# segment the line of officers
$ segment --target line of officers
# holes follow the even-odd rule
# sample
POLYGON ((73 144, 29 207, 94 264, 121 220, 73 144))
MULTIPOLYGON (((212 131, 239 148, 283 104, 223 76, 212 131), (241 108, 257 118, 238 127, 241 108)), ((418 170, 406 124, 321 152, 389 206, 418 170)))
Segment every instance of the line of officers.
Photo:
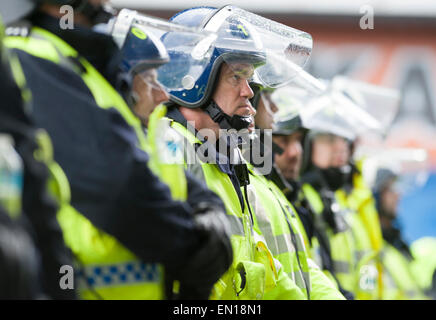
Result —
MULTIPOLYGON (((307 93, 323 87, 301 69, 310 54, 311 38, 305 33, 232 6, 220 8, 202 7, 188 9, 165 21, 124 9, 116 15, 102 1, 8 0, 0 4, 3 20, 1 48, 0 119, 1 184, 1 188, 0 277, 0 298, 37 299, 322 299, 429 299, 425 292, 432 284, 418 285, 409 266, 411 260, 383 238, 377 211, 388 212, 380 201, 389 190, 389 177, 379 183, 377 203, 361 174, 361 164, 351 158, 357 134, 351 137, 334 127, 346 128, 335 119, 318 128, 297 109, 280 105, 274 88, 291 82, 307 93), (67 4, 74 8, 74 29, 61 28, 61 6, 67 4), (251 155, 257 144, 264 160, 260 165, 251 155), (223 132, 246 131, 247 140, 223 132), (73 277, 63 273, 65 266, 73 266, 73 277), (268 158, 272 161, 270 168, 264 170, 268 158)), ((353 122, 348 127, 364 127, 353 122)), ((324 114, 319 107, 315 115, 324 114)))

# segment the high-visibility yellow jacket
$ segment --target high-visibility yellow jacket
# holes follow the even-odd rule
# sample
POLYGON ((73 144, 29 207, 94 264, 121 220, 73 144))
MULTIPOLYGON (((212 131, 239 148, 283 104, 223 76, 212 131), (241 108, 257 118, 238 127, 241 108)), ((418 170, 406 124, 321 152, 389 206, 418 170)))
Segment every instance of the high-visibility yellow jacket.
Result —
POLYGON ((374 251, 371 241, 370 236, 364 224, 360 215, 350 207, 348 201, 350 199, 344 190, 341 189, 336 191, 335 195, 345 214, 346 219, 351 228, 352 233, 355 245, 355 281, 356 281, 354 290, 356 299, 361 300, 375 300, 380 299, 380 287, 377 264, 379 257, 379 252, 374 251))
MULTIPOLYGON (((327 236, 330 242, 331 253, 333 264, 334 274, 342 287, 346 290, 354 293, 355 289, 355 246, 352 234, 349 226, 345 226, 344 230, 340 232, 334 233, 324 220, 322 213, 324 209, 324 204, 322 199, 318 192, 310 185, 306 183, 302 187, 305 196, 314 210, 315 216, 315 223, 319 228, 323 228, 326 230, 327 236)), ((312 252, 315 262, 321 263, 321 258, 319 255, 319 244, 316 238, 312 238, 312 252)))
POLYGON ((382 254, 381 254, 384 271, 383 276, 384 283, 383 294, 383 300, 408 300, 415 299, 422 300, 428 299, 420 288, 410 267, 410 261, 397 249, 384 240, 384 245, 382 249, 382 254))
POLYGON ((220 170, 216 164, 204 162, 196 158, 194 146, 203 144, 191 131, 181 124, 175 121, 169 120, 172 128, 176 129, 186 140, 185 151, 186 168, 198 178, 204 181, 209 188, 219 195, 225 204, 227 216, 231 225, 232 232, 231 239, 234 256, 234 260, 232 266, 216 284, 211 299, 306 299, 305 295, 292 279, 288 277, 279 261, 274 258, 262 234, 253 227, 254 218, 248 207, 248 200, 243 196, 246 205, 242 208, 237 192, 228 175, 220 170))
POLYGON ((413 275, 421 289, 425 291, 432 289, 433 283, 433 276, 436 271, 436 237, 431 237, 423 237, 416 240, 410 245, 410 249, 414 259, 411 263, 411 270, 413 275))
POLYGON ((353 174, 352 181, 352 190, 347 194, 346 201, 349 208, 354 211, 357 212, 370 238, 372 250, 376 254, 375 258, 378 275, 378 299, 382 299, 383 289, 383 268, 380 259, 380 255, 383 244, 383 238, 378 213, 375 204, 375 200, 371 190, 367 185, 362 174, 361 175, 364 158, 356 162, 356 166, 359 171, 353 174))
POLYGON ((337 289, 330 279, 326 277, 315 263, 310 260, 305 242, 303 237, 304 229, 300 220, 294 208, 277 186, 271 181, 267 179, 263 175, 257 174, 256 169, 250 166, 250 181, 254 188, 253 192, 248 192, 249 201, 255 213, 255 227, 264 235, 265 239, 275 258, 279 260, 288 274, 306 294, 309 299, 322 300, 345 299, 337 289))

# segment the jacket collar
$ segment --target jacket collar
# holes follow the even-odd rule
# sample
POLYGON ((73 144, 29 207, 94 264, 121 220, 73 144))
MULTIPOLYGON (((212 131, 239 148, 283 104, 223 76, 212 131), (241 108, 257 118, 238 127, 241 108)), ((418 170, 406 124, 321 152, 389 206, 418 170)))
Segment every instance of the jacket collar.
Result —
MULTIPOLYGON (((221 171, 227 174, 233 174, 233 165, 229 163, 231 162, 228 156, 218 152, 216 146, 212 148, 205 148, 208 152, 212 152, 214 154, 208 154, 206 158, 211 158, 216 160, 216 164, 221 171)), ((188 123, 186 119, 178 109, 178 108, 174 106, 170 106, 168 109, 167 116, 168 117, 181 124, 187 129, 188 123)), ((196 137, 202 142, 196 148, 196 152, 200 145, 209 143, 194 127, 196 137)))

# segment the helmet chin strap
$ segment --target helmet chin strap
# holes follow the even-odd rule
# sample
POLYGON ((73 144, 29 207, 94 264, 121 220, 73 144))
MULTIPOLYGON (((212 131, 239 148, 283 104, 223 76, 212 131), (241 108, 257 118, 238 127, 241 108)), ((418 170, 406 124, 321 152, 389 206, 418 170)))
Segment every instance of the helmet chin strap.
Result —
POLYGON ((247 129, 252 122, 251 116, 242 116, 236 115, 230 116, 223 112, 221 108, 212 100, 207 106, 202 109, 210 116, 212 120, 218 124, 220 128, 225 130, 234 129, 239 130, 243 129, 247 129))

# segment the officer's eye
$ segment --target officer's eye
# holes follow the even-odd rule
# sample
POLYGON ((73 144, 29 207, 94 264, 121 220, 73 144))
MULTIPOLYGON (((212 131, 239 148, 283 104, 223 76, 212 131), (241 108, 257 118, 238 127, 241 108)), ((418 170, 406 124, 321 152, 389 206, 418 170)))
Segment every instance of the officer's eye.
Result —
POLYGON ((234 74, 232 78, 233 78, 233 80, 237 81, 241 80, 241 77, 239 75, 235 74, 234 74))

